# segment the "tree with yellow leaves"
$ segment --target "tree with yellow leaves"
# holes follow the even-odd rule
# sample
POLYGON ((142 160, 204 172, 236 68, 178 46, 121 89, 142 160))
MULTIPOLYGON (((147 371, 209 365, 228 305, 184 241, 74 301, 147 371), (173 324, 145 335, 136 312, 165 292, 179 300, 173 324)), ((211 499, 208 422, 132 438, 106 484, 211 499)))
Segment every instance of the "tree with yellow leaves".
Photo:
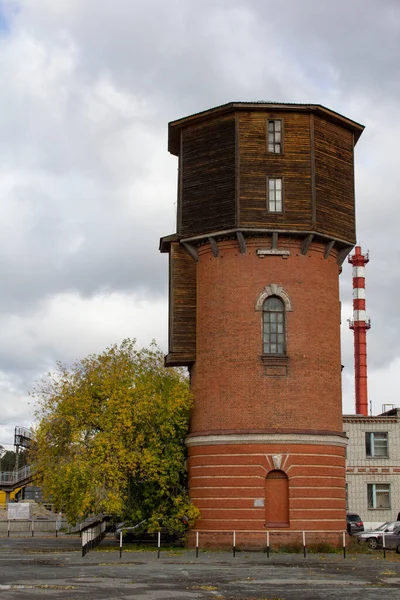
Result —
POLYGON ((199 515, 199 511, 190 501, 186 490, 185 453, 184 439, 187 433, 191 398, 188 381, 182 369, 164 369, 162 351, 154 344, 148 349, 137 350, 135 341, 127 339, 120 346, 114 345, 98 355, 91 355, 73 364, 70 368, 59 363, 57 371, 38 383, 31 395, 39 402, 36 414, 38 420, 32 457, 37 481, 58 510, 62 509, 70 522, 76 522, 92 514, 113 514, 134 522, 145 518, 155 527, 161 523, 173 529, 185 514, 191 524, 199 515))

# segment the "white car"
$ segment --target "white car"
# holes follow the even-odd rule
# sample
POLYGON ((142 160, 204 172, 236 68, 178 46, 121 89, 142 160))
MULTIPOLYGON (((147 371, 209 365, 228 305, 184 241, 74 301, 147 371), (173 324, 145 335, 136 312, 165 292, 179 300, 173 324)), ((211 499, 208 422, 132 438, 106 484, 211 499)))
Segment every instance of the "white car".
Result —
POLYGON ((362 533, 357 533, 353 536, 360 542, 367 542, 368 546, 372 549, 376 549, 378 546, 378 537, 382 537, 382 533, 391 533, 396 528, 400 526, 400 521, 384 522, 380 527, 371 531, 366 531, 362 533))

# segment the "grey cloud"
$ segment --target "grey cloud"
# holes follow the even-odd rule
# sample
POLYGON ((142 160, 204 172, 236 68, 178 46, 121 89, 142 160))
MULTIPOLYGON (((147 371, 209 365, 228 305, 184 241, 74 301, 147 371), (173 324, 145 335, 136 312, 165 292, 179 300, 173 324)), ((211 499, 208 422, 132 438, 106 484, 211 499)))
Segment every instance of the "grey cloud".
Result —
MULTIPOLYGON (((14 396, 4 395, 3 405, 24 403, 24 394, 31 381, 56 360, 75 356, 113 341, 112 335, 134 334, 136 311, 147 327, 139 330, 144 339, 164 337, 159 323, 155 328, 151 311, 163 297, 167 304, 167 257, 158 255, 158 238, 175 230, 176 158, 167 154, 167 121, 232 100, 269 100, 322 103, 368 126, 356 148, 356 175, 358 238, 364 250, 370 249, 371 260, 367 268, 367 307, 373 321, 369 339, 370 380, 380 382, 385 376, 385 368, 400 351, 398 339, 397 293, 400 288, 397 191, 400 183, 397 162, 399 95, 399 4, 397 0, 318 1, 206 0, 202 3, 185 0, 134 2, 130 0, 99 1, 7 0, 8 32, 0 38, 0 71, 3 85, 0 97, 0 199, 3 208, 0 223, 0 311, 3 334, 0 355, 0 366, 7 376, 4 390, 16 389, 14 396), (65 315, 74 323, 72 337, 59 324, 65 315), (140 312, 138 297, 148 300, 149 313, 140 312), (116 305, 127 324, 112 320, 116 305), (118 295, 118 302, 96 302, 112 294, 118 295)), ((352 405, 352 338, 348 330, 343 336, 344 386, 346 405, 352 405)), ((341 280, 341 298, 349 314, 342 314, 343 328, 351 314, 351 267, 345 263, 341 280)))

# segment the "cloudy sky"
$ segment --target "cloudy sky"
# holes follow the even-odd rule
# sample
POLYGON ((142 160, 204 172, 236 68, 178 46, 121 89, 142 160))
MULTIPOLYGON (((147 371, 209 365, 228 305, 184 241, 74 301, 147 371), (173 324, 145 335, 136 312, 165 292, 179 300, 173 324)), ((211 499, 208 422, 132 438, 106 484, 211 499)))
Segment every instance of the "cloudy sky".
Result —
MULTIPOLYGON (((167 152, 167 121, 234 100, 266 100, 322 104, 367 126, 356 148, 356 179, 358 242, 371 253, 367 273, 367 311, 373 323, 369 335, 369 394, 375 415, 386 404, 400 405, 397 395, 400 381, 400 314, 397 293, 400 289, 399 191, 400 187, 400 1, 390 0, 212 0, 0 0, 0 274, 0 444, 12 446, 14 425, 30 426, 33 420, 28 392, 36 379, 53 368, 58 359, 68 363, 126 337, 136 337, 140 346, 147 346, 153 338, 166 350, 167 330, 167 257, 158 253, 159 238, 175 231, 177 160, 167 152)), ((353 341, 346 319, 352 316, 351 267, 346 263, 341 277, 342 317, 344 413, 354 412, 353 341)))

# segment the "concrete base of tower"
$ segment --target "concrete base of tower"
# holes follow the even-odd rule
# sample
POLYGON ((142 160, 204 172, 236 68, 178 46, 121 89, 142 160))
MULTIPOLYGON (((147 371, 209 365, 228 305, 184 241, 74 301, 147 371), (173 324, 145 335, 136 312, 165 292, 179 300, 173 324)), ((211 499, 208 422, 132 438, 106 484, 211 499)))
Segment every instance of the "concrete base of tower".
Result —
POLYGON ((204 545, 231 546, 235 537, 243 545, 266 546, 267 535, 277 543, 303 543, 304 535, 311 542, 328 542, 336 545, 341 543, 346 524, 345 459, 345 440, 342 434, 334 433, 327 435, 310 433, 286 434, 235 434, 189 436, 187 440, 190 496, 193 502, 201 511, 201 517, 195 525, 189 540, 192 544, 195 531, 204 545))

